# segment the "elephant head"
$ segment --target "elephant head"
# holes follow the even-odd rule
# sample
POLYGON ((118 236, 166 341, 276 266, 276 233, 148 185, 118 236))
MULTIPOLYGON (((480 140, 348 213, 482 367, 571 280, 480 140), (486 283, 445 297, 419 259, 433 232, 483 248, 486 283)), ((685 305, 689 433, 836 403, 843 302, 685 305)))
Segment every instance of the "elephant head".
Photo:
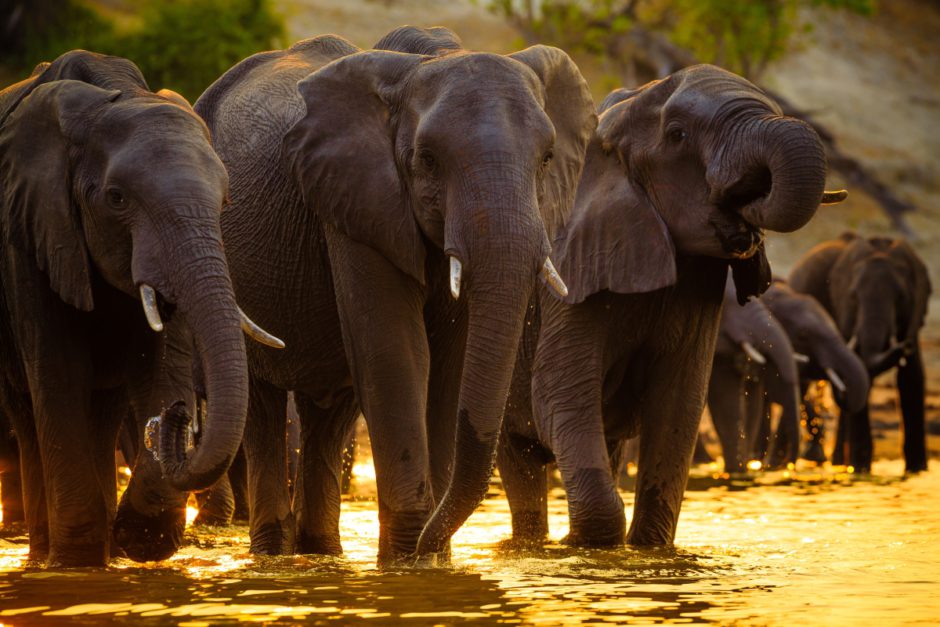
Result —
POLYGON ((828 380, 832 386, 835 398, 843 412, 852 414, 860 410, 867 401, 870 380, 864 364, 854 352, 847 347, 833 320, 821 305, 811 296, 797 293, 785 282, 777 279, 763 296, 762 300, 785 329, 797 353, 809 359, 800 365, 801 377, 818 380, 828 380))
POLYGON ((839 328, 851 347, 859 354, 872 377, 893 367, 916 349, 917 337, 926 317, 931 285, 925 265, 907 242, 884 237, 867 238, 847 236, 848 245, 832 269, 831 276, 841 278, 829 282, 830 301, 838 304, 836 318, 839 328))
POLYGON ((573 304, 604 288, 619 293, 650 292, 676 283, 676 255, 727 258, 732 268, 739 302, 762 292, 770 283, 769 267, 764 254, 762 229, 789 232, 804 226, 824 198, 826 162, 822 145, 815 131, 802 121, 782 115, 779 106, 750 82, 714 66, 697 65, 634 90, 616 90, 604 101, 596 135, 590 144, 573 215, 555 247, 560 269, 571 290, 567 300, 573 304))
MULTIPOLYGON (((451 296, 467 303, 468 331, 460 385, 456 452, 452 482, 418 544, 419 553, 438 552, 484 496, 493 463, 496 443, 526 309, 538 275, 565 293, 549 259, 551 237, 568 211, 583 164, 585 148, 597 121, 585 81, 568 55, 554 47, 536 46, 508 56, 464 51, 448 31, 437 29, 420 54, 375 49, 343 57, 310 74, 298 84, 307 112, 284 138, 285 156, 306 201, 328 226, 372 247, 420 285, 427 285, 426 266, 433 248, 448 258, 449 281, 451 296)), ((386 37, 385 46, 416 49, 405 28, 399 37, 386 37)))
POLYGON ((225 472, 239 445, 247 408, 247 370, 240 312, 234 298, 220 237, 219 216, 227 191, 227 172, 210 146, 207 129, 182 97, 170 91, 150 92, 138 69, 129 61, 78 50, 38 68, 33 77, 0 93, 0 188, 3 205, 2 219, 6 245, 20 249, 48 279, 48 285, 64 303, 81 311, 95 310, 98 286, 104 283, 143 305, 140 323, 162 332, 161 315, 181 315, 192 330, 212 393, 212 418, 201 445, 188 456, 181 448, 160 451, 165 472, 174 485, 185 490, 209 486, 225 472))

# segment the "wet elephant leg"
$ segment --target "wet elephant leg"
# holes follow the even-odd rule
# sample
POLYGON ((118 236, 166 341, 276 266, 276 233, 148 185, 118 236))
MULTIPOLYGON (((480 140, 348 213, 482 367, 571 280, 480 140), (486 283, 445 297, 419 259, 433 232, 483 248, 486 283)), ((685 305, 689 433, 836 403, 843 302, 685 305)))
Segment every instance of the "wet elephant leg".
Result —
POLYGON ((897 379, 903 423, 903 448, 906 465, 906 472, 917 472, 927 470, 927 457, 925 423, 925 384, 924 369, 919 349, 906 358, 906 364, 898 368, 897 379))
POLYGON ((250 529, 250 549, 252 553, 273 555, 291 553, 294 548, 294 528, 289 494, 286 441, 286 414, 287 392, 276 387, 250 374, 249 410, 245 428, 243 444, 247 461, 250 529))
MULTIPOLYGON (((533 440, 508 433, 503 429, 497 449, 497 462, 503 487, 506 492, 511 514, 513 540, 517 542, 537 544, 544 542, 548 534, 547 497, 547 469, 541 445, 533 440)), ((508 422, 516 419, 506 416, 508 422)))
POLYGON ((842 460, 837 460, 837 454, 833 454, 833 463, 837 465, 841 461, 845 461, 854 468, 855 472, 864 473, 870 472, 873 452, 873 444, 869 413, 869 406, 867 402, 861 410, 849 416, 847 421, 840 415, 839 430, 837 436, 836 451, 843 453, 842 460))
POLYGON ((29 558, 33 561, 42 561, 47 558, 49 551, 49 525, 45 494, 45 486, 41 458, 31 402, 28 396, 23 396, 11 391, 7 395, 2 409, 10 419, 15 431, 19 450, 19 471, 22 489, 23 506, 29 540, 29 558))
POLYGON ((330 406, 322 407, 305 395, 296 392, 294 397, 301 425, 299 464, 294 495, 294 511, 296 523, 296 552, 306 554, 324 554, 337 555, 342 553, 339 525, 340 520, 342 456, 354 427, 359 410, 351 389, 345 389, 333 398, 330 406))
POLYGON ((233 496, 234 508, 232 516, 232 522, 239 523, 247 523, 249 519, 248 490, 247 481, 247 463, 244 451, 244 446, 241 446, 229 469, 228 477, 233 496))
POLYGON ((192 523, 197 526, 208 525, 226 525, 231 523, 235 507, 234 497, 228 475, 226 474, 208 490, 197 493, 196 499, 200 510, 192 523))
POLYGON ((13 432, 13 428, 7 417, 0 412, 0 507, 2 507, 3 521, 4 526, 25 521, 22 487, 20 472, 20 460, 19 449, 13 432))
POLYGON ((430 515, 431 495, 426 427, 427 397, 430 357, 423 316, 424 290, 414 279, 404 274, 373 249, 327 227, 326 231, 344 343, 357 397, 369 429, 377 480, 380 528, 379 561, 384 562, 415 553, 419 536, 430 515))
POLYGON ((745 386, 742 375, 726 359, 716 358, 708 387, 708 405, 714 427, 721 444, 726 472, 745 472, 745 437, 742 406, 744 401, 745 386))
POLYGON ((824 447, 825 429, 823 418, 817 410, 817 402, 818 396, 815 382, 811 381, 804 383, 803 404, 804 419, 809 438, 809 442, 800 457, 818 463, 823 463, 827 460, 824 447))

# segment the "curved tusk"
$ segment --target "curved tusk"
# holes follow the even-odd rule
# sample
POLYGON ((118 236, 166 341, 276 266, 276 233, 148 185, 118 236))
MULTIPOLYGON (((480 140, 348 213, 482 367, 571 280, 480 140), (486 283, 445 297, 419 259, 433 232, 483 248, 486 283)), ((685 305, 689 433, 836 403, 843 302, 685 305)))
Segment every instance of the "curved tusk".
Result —
POLYGON ((826 374, 835 389, 836 388, 840 393, 844 393, 846 390, 845 384, 836 372, 830 367, 825 369, 826 374))
POLYGON ((847 348, 850 350, 854 351, 858 343, 858 339, 857 335, 853 335, 847 343, 847 348))
POLYGON ((540 274, 542 278, 546 283, 559 297, 564 298, 569 294, 568 289, 548 256, 544 263, 540 274))
POLYGON ((807 355, 800 353, 794 352, 794 360, 798 363, 809 363, 810 359, 807 355))
POLYGON ((239 306, 238 308, 241 327, 244 333, 255 341, 264 345, 279 349, 283 349, 286 345, 283 341, 267 332, 251 320, 239 306))
POLYGON ((848 194, 847 190, 830 191, 825 191, 823 192, 820 204, 826 205, 842 203, 847 198, 848 194))
POLYGON ((462 270, 462 264, 456 257, 450 256, 450 278, 449 283, 452 296, 455 300, 459 299, 460 294, 462 270))
POLYGON ((746 354, 755 362, 762 365, 766 363, 766 358, 749 342, 741 342, 741 345, 746 354))
POLYGON ((155 290, 149 285, 142 283, 139 287, 139 291, 145 315, 148 323, 152 330, 156 332, 161 332, 165 329, 159 313, 157 303, 157 298, 155 290))

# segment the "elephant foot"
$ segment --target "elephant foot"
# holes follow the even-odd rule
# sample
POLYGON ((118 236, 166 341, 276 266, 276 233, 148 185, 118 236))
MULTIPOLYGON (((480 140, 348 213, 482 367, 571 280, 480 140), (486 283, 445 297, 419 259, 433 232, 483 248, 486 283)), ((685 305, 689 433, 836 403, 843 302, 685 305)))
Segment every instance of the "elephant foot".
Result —
POLYGON ((379 563, 382 568, 393 569, 399 569, 404 567, 418 569, 438 569, 450 566, 451 562, 451 557, 449 549, 447 551, 420 555, 413 555, 401 558, 397 560, 391 560, 379 563))
POLYGON ((79 544, 70 542, 61 546, 53 545, 50 549, 46 563, 49 568, 98 567, 103 567, 107 566, 110 556, 107 542, 101 542, 83 543, 79 544))
POLYGON ((826 460, 826 456, 821 443, 817 441, 812 441, 806 448, 801 455, 801 458, 820 464, 824 463, 826 460))
POLYGON ((298 529, 296 537, 296 547, 295 552, 301 554, 333 555, 335 556, 342 555, 343 551, 340 538, 338 533, 318 534, 309 533, 298 529))
POLYGON ((118 547, 122 549, 127 557, 138 562, 159 561, 169 558, 182 546, 185 527, 185 509, 176 508, 161 511, 157 516, 146 516, 128 507, 120 508, 113 527, 113 536, 118 547))
POLYGON ((546 516, 543 512, 528 511, 517 513, 512 515, 512 536, 513 540, 519 543, 533 546, 545 544, 548 533, 546 516))
POLYGON ((387 559, 395 560, 402 557, 417 554, 418 540, 430 515, 429 511, 421 510, 394 512, 387 510, 382 510, 380 505, 380 528, 379 557, 380 561, 387 559))
POLYGON ((252 529, 250 536, 250 552, 257 555, 286 555, 294 552, 294 541, 292 527, 288 525, 286 521, 275 521, 265 524, 256 529, 252 529))

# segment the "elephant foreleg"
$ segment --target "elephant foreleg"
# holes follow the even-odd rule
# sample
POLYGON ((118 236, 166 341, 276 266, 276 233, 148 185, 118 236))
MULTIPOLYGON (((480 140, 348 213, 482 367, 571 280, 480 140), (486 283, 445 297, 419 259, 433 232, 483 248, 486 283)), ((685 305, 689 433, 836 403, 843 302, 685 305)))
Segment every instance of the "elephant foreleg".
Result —
POLYGON ((731 473, 745 471, 745 434, 742 418, 745 387, 742 375, 726 359, 717 357, 708 385, 708 406, 715 430, 721 444, 725 471, 731 473))
POLYGON ((235 507, 231 484, 226 474, 209 489, 196 494, 199 511, 193 523, 197 526, 204 525, 226 525, 231 522, 235 507))
POLYGON ((19 449, 19 472, 22 490, 23 506, 30 546, 29 557, 31 561, 44 561, 49 554, 49 524, 47 510, 41 457, 31 403, 28 397, 20 396, 10 391, 3 408, 14 427, 19 449))
POLYGON ((299 464, 294 495, 297 552, 307 554, 326 554, 337 555, 342 553, 339 529, 341 500, 343 455, 359 412, 351 389, 345 389, 334 398, 330 407, 320 407, 311 398, 295 392, 295 401, 301 425, 299 464))
POLYGON ((907 472, 919 472, 927 469, 926 435, 925 428, 925 381, 924 370, 920 351, 916 350, 906 358, 906 364, 898 368, 897 379, 904 431, 903 436, 903 447, 907 472))
POLYGON ((507 433, 504 429, 500 437, 497 452, 497 462, 500 476, 509 504, 511 515, 513 541, 525 544, 539 544, 545 541, 548 533, 547 498, 547 471, 540 444, 534 441, 507 433))
POLYGON ((825 427, 823 418, 817 410, 818 395, 815 382, 810 381, 803 384, 802 406, 806 428, 809 436, 809 442, 801 456, 805 459, 819 463, 823 463, 827 460, 824 447, 825 427))

